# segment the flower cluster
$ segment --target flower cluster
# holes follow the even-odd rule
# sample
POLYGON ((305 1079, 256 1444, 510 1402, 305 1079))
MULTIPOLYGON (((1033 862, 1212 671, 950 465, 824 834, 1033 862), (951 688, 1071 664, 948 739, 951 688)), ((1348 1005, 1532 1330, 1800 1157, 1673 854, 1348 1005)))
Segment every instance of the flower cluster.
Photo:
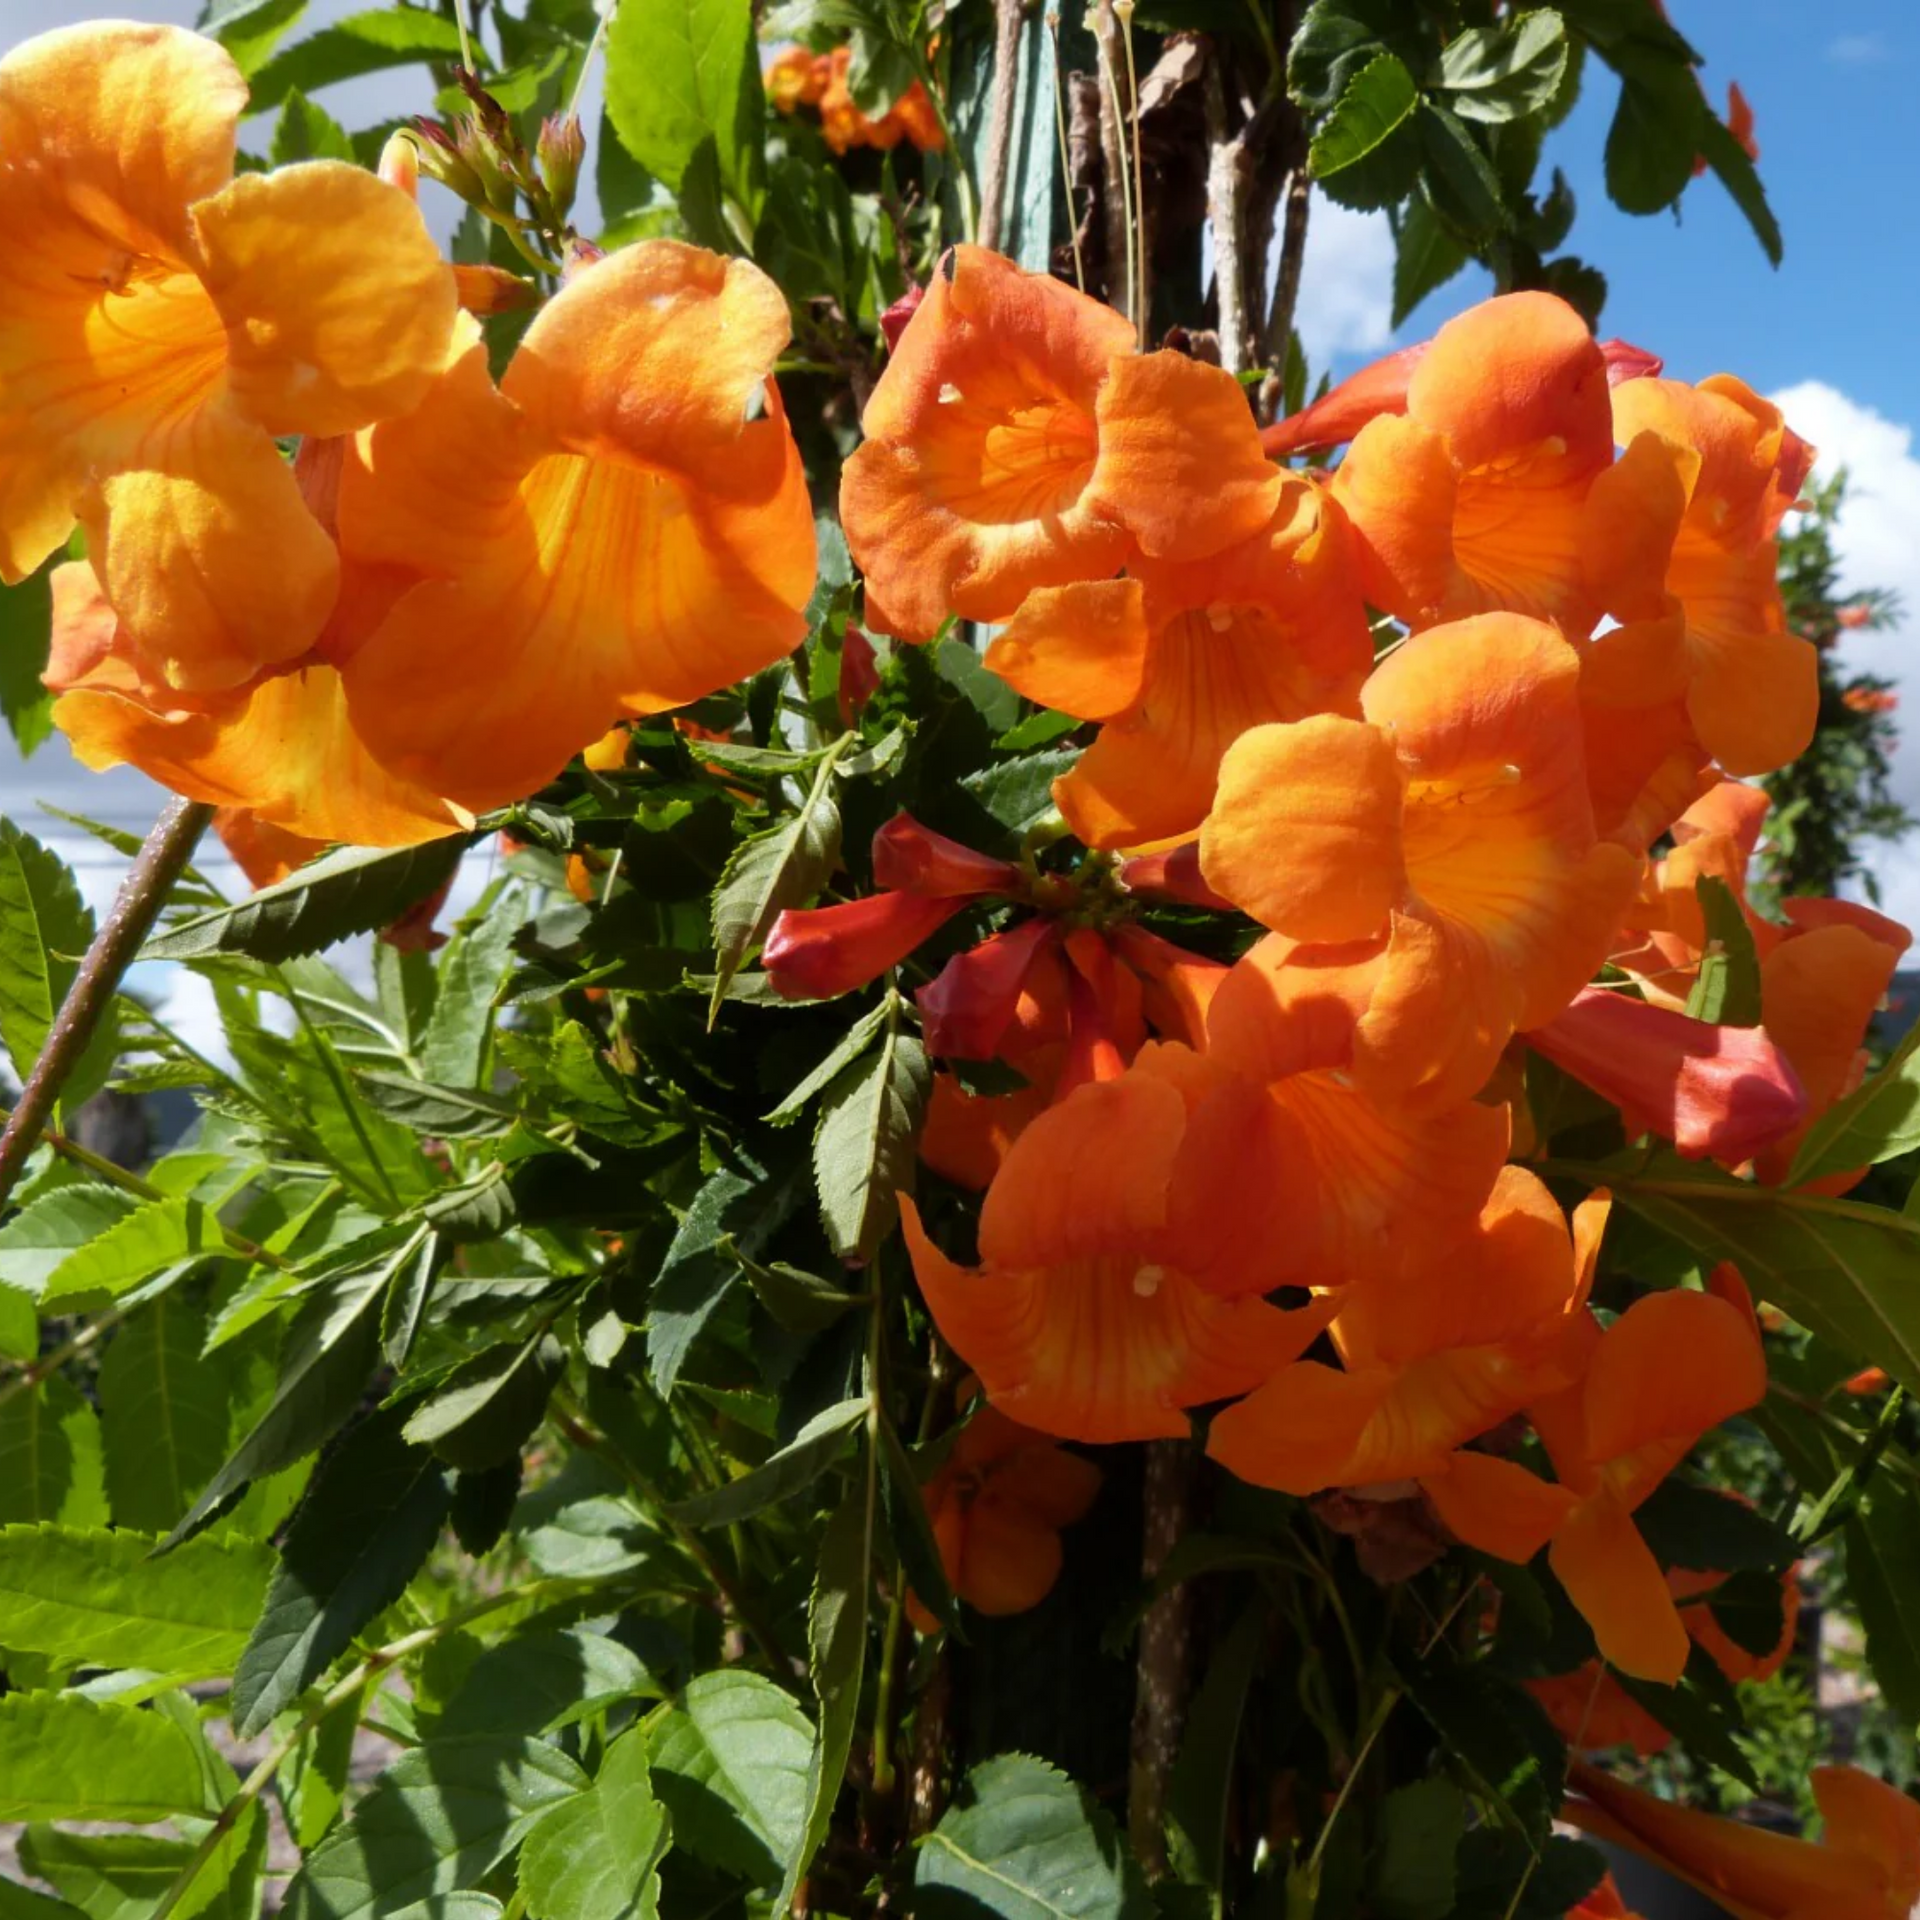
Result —
POLYGON ((1742 900, 1765 797, 1728 777, 1770 770, 1806 745, 1817 704, 1815 650, 1785 627, 1774 538, 1813 457, 1772 407, 1726 376, 1684 386, 1544 293, 1495 298, 1262 436, 1233 377, 1177 351, 1142 352, 1124 320, 1062 285, 965 246, 946 255, 870 399, 840 501, 872 628, 924 642, 957 617, 997 627, 985 665, 1030 699, 1100 728, 1054 792, 1063 819, 1092 852, 1075 875, 990 862, 901 818, 879 836, 873 896, 782 917, 764 959, 783 994, 827 995, 879 974, 972 904, 1012 901, 1020 911, 919 991, 931 1053, 1016 1068, 1018 1093, 968 1093, 942 1074, 923 1152, 936 1169, 985 1190, 973 1267, 947 1256, 910 1200, 903 1227, 927 1306, 1001 1417, 1076 1443, 1180 1436, 1209 1404, 1208 1452, 1246 1481, 1300 1495, 1417 1493, 1459 1540, 1514 1562, 1543 1549, 1613 1666, 1671 1683, 1688 1660, 1689 1620, 1632 1516, 1705 1432, 1760 1399, 1767 1378, 1759 1326, 1740 1274, 1723 1265, 1698 1288, 1645 1292, 1605 1323, 1588 1304, 1610 1201, 1594 1192, 1569 1217, 1533 1170, 1518 1068, 1533 1048, 1615 1103, 1625 1129, 1780 1180, 1809 1121, 1850 1085, 1862 1032, 1906 937, 1884 919, 1828 901, 1790 901, 1784 926, 1745 911, 1762 968, 1764 1024, 1714 1024, 1684 1011, 1710 941, 1698 881, 1714 876, 1742 900), (1240 913, 1266 930, 1231 968, 1185 954, 1135 923, 1142 906, 1167 901, 1240 913), (1346 441, 1332 471, 1276 465, 1275 453, 1346 441))
POLYGON ((856 105, 851 84, 852 49, 843 45, 826 54, 815 54, 800 46, 786 49, 771 62, 763 77, 768 99, 778 112, 791 117, 805 107, 818 110, 822 137, 831 152, 840 156, 863 146, 887 152, 907 139, 922 152, 943 152, 947 141, 940 117, 922 82, 915 81, 877 120, 867 115, 856 105))
POLYGON ((648 241, 581 268, 535 319, 497 386, 454 271, 439 257, 408 191, 416 173, 404 135, 379 176, 335 160, 234 175, 244 81, 220 45, 187 31, 108 23, 45 34, 0 59, 6 387, 0 397, 0 579, 19 581, 83 530, 86 555, 54 570, 56 718, 89 766, 130 762, 187 796, 237 810, 299 841, 398 845, 446 834, 541 785, 621 716, 682 705, 779 659, 802 638, 816 560, 805 476, 770 373, 790 334, 785 297, 757 268, 670 241, 648 241))

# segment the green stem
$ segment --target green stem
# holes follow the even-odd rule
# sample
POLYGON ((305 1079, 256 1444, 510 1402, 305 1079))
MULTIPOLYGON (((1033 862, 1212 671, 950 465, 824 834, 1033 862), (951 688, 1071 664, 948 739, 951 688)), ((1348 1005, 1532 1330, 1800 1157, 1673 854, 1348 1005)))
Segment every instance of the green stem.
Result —
POLYGON ((119 986, 215 812, 208 806, 176 798, 165 807, 123 882, 111 911, 88 949, 0 1138, 0 1207, 4 1205, 53 1114, 64 1085, 84 1055, 119 986))
MULTIPOLYGON (((891 1740, 898 1657, 903 1638, 904 1568, 897 1556, 884 1636, 881 1664, 876 1684, 871 1783, 876 1796, 890 1797, 896 1781, 891 1740)), ((869 1550, 869 1567, 876 1523, 880 1450, 883 1444, 884 1399, 882 1386, 884 1361, 883 1287, 876 1267, 875 1301, 870 1311, 868 1354, 867 1474, 865 1527, 869 1550)))
POLYGON ((1326 1849, 1344 1808, 1367 1761, 1401 1695, 1398 1687, 1391 1687, 1382 1695, 1373 1712, 1351 1766, 1341 1784, 1326 1820, 1315 1842, 1308 1864, 1309 1878, 1317 1878, 1326 1849))
POLYGON ((304 1032, 312 1042, 341 1109, 378 1181, 387 1202, 394 1212, 402 1211, 402 1203, 396 1187, 375 1150, 359 1110, 359 1104, 330 1040, 311 1018, 301 997, 278 964, 271 969, 304 1032))

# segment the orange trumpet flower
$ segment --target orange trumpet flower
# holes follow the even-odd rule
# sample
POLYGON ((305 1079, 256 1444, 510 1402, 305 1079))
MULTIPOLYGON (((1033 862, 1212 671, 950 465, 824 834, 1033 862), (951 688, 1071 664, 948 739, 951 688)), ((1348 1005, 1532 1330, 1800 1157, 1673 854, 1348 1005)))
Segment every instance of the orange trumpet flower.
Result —
POLYGON ((1009 1150, 980 1212, 978 1268, 959 1267, 933 1245, 911 1200, 902 1198, 903 1230, 923 1295, 943 1336, 979 1375, 992 1404, 1030 1427, 1068 1439, 1102 1442, 1187 1435, 1187 1408, 1244 1393, 1299 1354, 1327 1322, 1331 1302, 1283 1312, 1257 1297, 1274 1284, 1274 1243, 1286 1230, 1270 1190, 1248 1178, 1248 1140, 1264 1125, 1260 1092, 1183 1048, 1155 1043, 1120 1078, 1087 1083, 1035 1119, 1009 1150))
MULTIPOLYGON (((1104 1475, 1092 1462, 1063 1450, 1052 1440, 985 1404, 975 1410, 943 1463, 923 1488, 923 1497, 948 1580, 958 1597, 984 1615, 1006 1617, 1038 1606, 1057 1581, 1063 1561, 1060 1531, 1084 1517, 1099 1493, 1104 1475)), ((916 1598, 909 1598, 909 1612, 920 1632, 936 1632, 938 1624, 916 1598)))
POLYGON ((1174 561, 1202 558, 1256 533, 1273 518, 1283 478, 1264 458, 1245 397, 1231 376, 1175 352, 1137 355, 1132 323, 1048 276, 1027 274, 997 254, 966 244, 948 251, 899 339, 862 417, 865 440, 843 469, 840 510, 850 548, 866 579, 868 623, 912 641, 930 638, 950 616, 1004 622, 1033 588, 1110 578, 1136 549, 1174 561))
POLYGON ((613 252, 568 283, 529 327, 496 392, 477 341, 411 415, 375 428, 342 479, 341 546, 356 561, 404 570, 412 583, 341 670, 354 725, 385 764, 477 808, 533 791, 619 717, 682 705, 780 659, 803 637, 816 548, 803 470, 770 373, 790 334, 785 296, 754 266, 658 239, 613 252))
POLYGON ((1353 575, 1344 518, 1321 489, 1288 479, 1273 520, 1254 536, 1204 561, 1181 564, 1132 558, 1128 578, 1037 589, 985 655, 988 667, 1037 703, 1104 724, 1098 739, 1054 788, 1056 803, 1079 838, 1096 848, 1135 844, 1195 830, 1212 803, 1220 759, 1232 741, 1251 726, 1329 711, 1358 714, 1358 691, 1373 662, 1371 639, 1353 575))
POLYGON ((1570 1792, 1561 1817, 1596 1838, 1626 1847, 1705 1893, 1741 1920, 1907 1920, 1920 1893, 1920 1803, 1855 1767, 1814 1767, 1810 1783, 1826 1829, 1820 1843, 1811 1843, 1677 1805, 1619 1781, 1589 1763, 1575 1761, 1569 1773, 1570 1792))
POLYGON ((1594 1632, 1601 1656, 1626 1673, 1669 1685, 1677 1683, 1688 1659, 1689 1636, 1661 1570, 1631 1516, 1710 1428, 1759 1401, 1766 1389, 1766 1365, 1752 1305, 1738 1271, 1724 1264, 1711 1275, 1708 1292, 1677 1290, 1643 1296, 1603 1332, 1588 1322, 1590 1353, 1583 1380, 1530 1409, 1559 1477, 1557 1484, 1537 1481, 1515 1462, 1485 1461, 1474 1482, 1436 1481, 1427 1488, 1447 1525, 1466 1542, 1505 1559, 1524 1560, 1550 1541, 1550 1565, 1594 1632))
POLYGON ((443 367, 456 314, 455 282, 406 194, 347 163, 321 161, 234 177, 235 130, 247 93, 237 66, 217 42, 184 30, 105 21, 38 35, 0 59, 0 363, 0 581, 19 582, 84 525, 91 561, 120 625, 127 677, 146 687, 201 695, 233 689, 310 651, 335 606, 340 562, 275 446, 276 437, 341 435, 411 410, 443 367))
POLYGON ((1362 721, 1332 715, 1250 730, 1228 750, 1201 843, 1206 882, 1267 925, 1301 943, 1373 943, 1381 964, 1354 1030, 1352 1068, 1363 1089, 1434 1110, 1468 1099, 1484 1083, 1513 1032, 1543 1025, 1564 1008, 1601 962, 1634 884, 1639 862, 1625 848, 1596 840, 1584 777, 1576 652, 1552 627, 1518 615, 1494 613, 1415 635, 1377 668, 1361 693, 1362 721))
POLYGON ((1487 1204, 1463 1236, 1416 1246, 1403 1263, 1363 1274, 1340 1292, 1331 1331, 1343 1368, 1303 1360, 1283 1369, 1212 1422, 1207 1451, 1243 1480, 1303 1496, 1323 1489, 1435 1479, 1452 1471, 1458 1449, 1579 1376, 1585 1303, 1609 1202, 1601 1195, 1583 1202, 1571 1229, 1542 1182, 1519 1166, 1504 1167, 1487 1204))

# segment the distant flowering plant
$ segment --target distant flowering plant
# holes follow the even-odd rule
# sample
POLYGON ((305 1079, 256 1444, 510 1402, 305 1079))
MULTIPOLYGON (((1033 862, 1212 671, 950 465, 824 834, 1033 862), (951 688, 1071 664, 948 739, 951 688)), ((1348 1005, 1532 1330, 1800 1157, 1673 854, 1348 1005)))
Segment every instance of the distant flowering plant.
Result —
POLYGON ((377 9, 275 50, 298 8, 217 8, 205 33, 104 22, 37 37, 0 58, 0 627, 45 649, 1 678, 92 767, 135 766, 177 795, 99 937, 55 854, 0 822, 0 1036, 23 1084, 0 1161, 0 1819, 30 1819, 0 1910, 256 1912, 274 1788, 297 1915, 705 1920, 722 1913, 1469 1920, 1626 1912, 1585 1832, 1754 1915, 1896 1920, 1920 1890, 1920 1811, 1862 1769, 1821 1768, 1817 1845, 1649 1796, 1633 1758, 1671 1749, 1744 1778, 1740 1687, 1805 1662, 1799 1591, 1838 1533, 1876 1679, 1910 1718, 1920 1223, 1890 1180, 1917 1144, 1912 1047, 1877 1065, 1875 1026, 1911 937, 1874 907, 1772 884, 1773 777, 1891 696, 1833 689, 1781 591, 1782 537, 1816 457, 1777 409, 1729 374, 1680 383, 1647 348, 1594 338, 1597 274, 1554 250, 1572 213, 1530 173, 1590 59, 1624 80, 1610 161, 1624 205, 1714 171, 1770 243, 1743 95, 1715 119, 1660 8, 1511 10, 1368 0, 1164 35, 1123 0, 1074 23, 834 1, 538 5, 377 9), (1309 188, 1394 211, 1406 305, 1477 253, 1501 290, 1311 400, 1291 319, 1309 188), (89 1142, 83 1096, 112 1078, 124 1094, 194 1094, 191 1137, 137 1168, 89 1142), (306 91, 408 61, 433 68, 441 119, 349 136, 306 91), (221 1022, 215 1045, 118 986, 136 953, 194 968, 221 1022), (572 104, 605 57, 599 230, 575 222, 589 142, 572 104), (210 823, 255 891, 230 902, 189 862, 210 823), (1212 290, 1182 252, 1182 195, 1204 178, 1212 290), (249 92, 281 113, 265 164, 238 152, 249 92), (1737 1492, 1706 1467, 1738 1443, 1765 1458, 1737 1492), (362 1793, 357 1728, 401 1749, 362 1793), (240 1779, 207 1724, 264 1753, 240 1779))

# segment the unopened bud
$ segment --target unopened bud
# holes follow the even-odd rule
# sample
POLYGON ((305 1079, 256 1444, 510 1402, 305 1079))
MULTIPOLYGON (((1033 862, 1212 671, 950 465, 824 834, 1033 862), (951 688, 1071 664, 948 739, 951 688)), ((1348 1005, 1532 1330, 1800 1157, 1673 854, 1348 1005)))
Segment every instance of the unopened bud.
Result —
POLYGON ((960 899, 934 899, 888 890, 856 900, 815 909, 787 910, 777 917, 762 950, 762 965, 780 997, 791 1000, 831 998, 866 984, 906 957, 965 906, 960 899))
POLYGON ((585 153, 584 133, 578 116, 571 113, 565 116, 549 116, 543 123, 536 145, 536 159, 543 182, 556 214, 564 218, 572 206, 585 153))
POLYGON ((406 131, 398 131, 389 137, 383 148, 377 168, 378 176, 382 181, 397 188, 417 202, 420 167, 419 147, 414 137, 406 131))
POLYGON ((606 257, 606 251, 595 242, 571 234, 566 241, 562 256, 561 284, 568 285, 606 257))
POLYGON ((466 201, 477 203, 486 199, 480 179, 467 160, 454 136, 444 127, 430 120, 420 119, 414 122, 417 170, 466 201))

